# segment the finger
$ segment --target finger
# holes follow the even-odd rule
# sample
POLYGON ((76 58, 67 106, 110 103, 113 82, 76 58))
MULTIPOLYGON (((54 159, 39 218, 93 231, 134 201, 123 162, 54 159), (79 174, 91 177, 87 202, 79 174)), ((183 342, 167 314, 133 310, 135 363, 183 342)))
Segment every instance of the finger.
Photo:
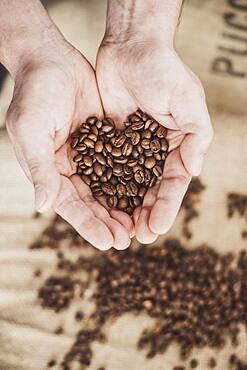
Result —
POLYGON ((38 212, 43 212, 51 208, 55 201, 60 189, 61 183, 59 174, 55 164, 55 159, 53 141, 49 134, 35 127, 30 116, 21 116, 16 119, 9 117, 7 120, 7 127, 10 138, 13 144, 16 155, 19 162, 26 175, 33 184, 35 192, 35 206, 38 212))
POLYGON ((72 182, 75 187, 80 198, 88 207, 94 214, 94 215, 104 223, 112 233, 114 240, 113 244, 114 248, 121 250, 125 249, 129 246, 130 242, 129 234, 128 233, 121 223, 111 218, 109 213, 93 196, 89 187, 76 175, 70 177, 72 182))
POLYGON ((54 208, 57 213, 74 227, 77 232, 85 239, 94 246, 100 250, 107 250, 113 246, 114 242, 112 234, 109 229, 102 220, 96 217, 91 209, 80 199, 79 195, 76 190, 72 183, 67 177, 61 176, 62 180, 61 182, 62 184, 60 192, 56 203, 54 208))
POLYGON ((184 113, 184 117, 178 117, 177 123, 180 125, 182 132, 186 135, 181 145, 180 151, 182 160, 187 171, 193 176, 198 176, 201 171, 205 154, 206 154, 213 137, 213 130, 205 99, 200 93, 193 93, 181 103, 180 110, 184 113))
POLYGON ((149 226, 153 233, 160 234, 164 234, 169 230, 173 223, 180 207, 183 198, 185 194, 192 176, 187 172, 183 164, 180 156, 179 149, 177 149, 169 154, 165 163, 164 170, 163 178, 159 188, 156 201, 150 213, 149 226))
POLYGON ((157 238, 157 234, 152 231, 149 226, 149 216, 154 203, 156 199, 156 196, 158 187, 156 186, 150 189, 149 189, 145 196, 144 200, 137 222, 135 226, 136 230, 136 237, 139 242, 143 244, 148 244, 154 242, 157 238))
POLYGON ((124 226, 124 228, 128 231, 130 238, 133 238, 135 235, 135 231, 134 224, 130 216, 128 215, 124 212, 118 210, 112 209, 110 209, 109 212, 112 217, 124 226))

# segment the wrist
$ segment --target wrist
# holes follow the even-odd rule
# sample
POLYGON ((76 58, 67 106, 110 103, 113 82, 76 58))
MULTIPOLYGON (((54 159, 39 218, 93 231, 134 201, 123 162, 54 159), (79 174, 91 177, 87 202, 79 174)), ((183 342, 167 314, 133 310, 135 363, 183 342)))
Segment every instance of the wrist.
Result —
POLYGON ((115 0, 108 0, 107 18, 105 36, 104 34, 103 44, 122 45, 130 43, 142 43, 156 41, 162 43, 170 48, 173 48, 175 34, 182 4, 182 0, 150 0, 145 2, 142 0, 125 0, 123 3, 115 0))

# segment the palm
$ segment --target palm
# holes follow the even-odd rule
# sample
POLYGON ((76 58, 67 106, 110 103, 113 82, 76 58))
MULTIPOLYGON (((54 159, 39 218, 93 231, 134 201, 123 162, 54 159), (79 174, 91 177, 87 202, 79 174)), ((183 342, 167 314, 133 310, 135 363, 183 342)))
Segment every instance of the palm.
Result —
POLYGON ((113 115, 120 125, 127 115, 139 108, 153 116, 158 121, 168 128, 169 153, 164 170, 163 179, 161 183, 148 191, 145 197, 142 209, 136 210, 134 217, 136 225, 136 233, 139 240, 144 243, 155 241, 158 234, 168 231, 173 222, 182 200, 184 194, 191 179, 190 163, 194 148, 188 144, 189 137, 188 133, 193 132, 189 126, 193 121, 191 113, 186 107, 187 100, 186 89, 195 89, 196 94, 202 95, 202 89, 196 77, 187 69, 174 52, 170 51, 163 54, 162 48, 136 46, 130 45, 118 50, 112 46, 106 45, 100 49, 97 60, 97 78, 104 108, 108 114, 113 115))

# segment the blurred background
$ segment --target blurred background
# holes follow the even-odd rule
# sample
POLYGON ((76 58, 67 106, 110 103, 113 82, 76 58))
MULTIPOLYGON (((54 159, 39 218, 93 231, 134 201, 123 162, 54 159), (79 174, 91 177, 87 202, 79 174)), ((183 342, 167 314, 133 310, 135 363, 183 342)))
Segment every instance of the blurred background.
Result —
MULTIPOLYGON (((204 167, 200 180, 204 190, 199 188, 195 203, 196 215, 186 223, 188 207, 184 206, 180 212, 175 224, 169 234, 159 240, 159 244, 166 238, 178 238, 191 249, 205 242, 221 253, 232 252, 236 253, 246 247, 247 214, 243 212, 230 218, 228 212, 229 193, 238 194, 240 201, 247 196, 247 32, 247 2, 243 0, 185 0, 176 41, 176 47, 182 59, 200 78, 205 88, 210 112, 215 130, 215 138, 204 167)), ((41 308, 37 298, 38 291, 43 282, 56 270, 57 250, 52 250, 48 245, 51 241, 43 231, 54 226, 54 215, 50 213, 38 217, 34 211, 32 187, 26 179, 15 158, 5 127, 5 116, 13 91, 13 82, 0 65, 0 151, 1 155, 0 168, 0 295, 0 370, 36 370, 46 369, 51 357, 61 359, 73 342, 77 328, 70 318, 75 309, 57 314, 41 308), (54 337, 54 330, 62 324, 67 333, 54 337), (29 248, 41 238, 47 248, 29 248)), ((52 0, 43 2, 52 18, 69 41, 76 47, 94 64, 98 46, 104 33, 106 0, 52 0)), ((148 361, 134 349, 138 334, 148 322, 148 318, 136 318, 130 317, 116 322, 109 327, 110 339, 107 344, 98 345, 91 365, 87 369, 98 370, 103 362, 107 370, 131 369, 170 370, 174 361, 175 351, 148 361), (130 330, 126 333, 126 323, 130 330)), ((62 244, 65 249, 71 242, 71 232, 63 222, 58 226, 67 230, 64 240, 57 239, 57 243, 62 244)), ((243 335, 238 352, 247 360, 246 336, 243 335)), ((225 369, 223 351, 217 369, 225 369)), ((84 308, 90 310, 90 302, 84 302, 84 308)), ((205 365, 199 365, 198 370, 206 369, 205 365)), ((53 363, 52 368, 59 369, 59 365, 53 363)), ((89 254, 93 253, 89 247, 85 246, 89 254)), ((56 241, 56 236, 52 235, 52 242, 56 241)), ((207 354, 201 353, 202 358, 207 354)))

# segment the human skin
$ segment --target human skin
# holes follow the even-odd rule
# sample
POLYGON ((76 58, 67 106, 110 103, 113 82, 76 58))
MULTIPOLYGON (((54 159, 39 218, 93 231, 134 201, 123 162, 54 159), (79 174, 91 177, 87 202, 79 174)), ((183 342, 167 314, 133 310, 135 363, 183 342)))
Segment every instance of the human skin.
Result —
POLYGON ((116 120, 119 127, 123 127, 123 122, 126 116, 138 108, 149 114, 168 129, 168 137, 170 152, 166 161, 161 183, 150 189, 145 196, 143 205, 135 210, 134 216, 136 236, 141 243, 149 243, 155 241, 158 235, 166 233, 172 226, 191 178, 200 174, 204 157, 212 140, 213 131, 207 107, 203 88, 199 80, 189 68, 182 61, 174 48, 174 38, 182 3, 182 0, 151 0, 147 1, 139 0, 108 0, 106 31, 97 55, 96 74, 100 93, 105 112, 116 120))
POLYGON ((103 112, 97 86, 94 70, 82 54, 66 41, 63 36, 54 24, 38 0, 1 0, 0 7, 0 61, 8 70, 14 79, 15 83, 13 98, 7 114, 7 129, 18 160, 25 173, 35 187, 35 202, 37 210, 43 212, 51 207, 74 227, 82 237, 101 250, 106 250, 113 246, 117 249, 123 249, 128 247, 133 231, 133 225, 130 217, 122 212, 115 212, 114 217, 99 203, 93 198, 89 189, 75 173, 70 146, 68 140, 71 133, 90 115, 96 115, 102 118, 103 112))

